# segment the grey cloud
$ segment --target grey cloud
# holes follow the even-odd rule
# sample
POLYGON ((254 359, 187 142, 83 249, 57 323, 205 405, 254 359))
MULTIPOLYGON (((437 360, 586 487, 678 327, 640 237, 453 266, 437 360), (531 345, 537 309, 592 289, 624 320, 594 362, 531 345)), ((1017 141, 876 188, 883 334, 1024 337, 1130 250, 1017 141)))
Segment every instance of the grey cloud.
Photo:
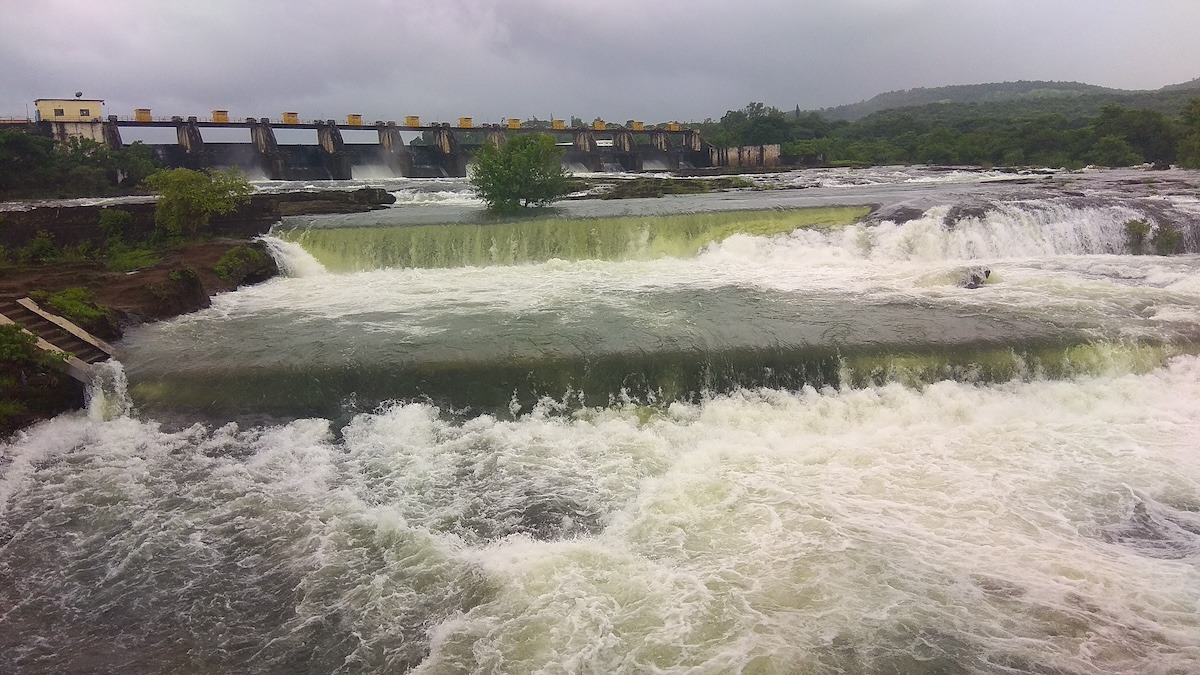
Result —
POLYGON ((1154 88, 1200 76, 1199 4, 1191 0, 983 0, 967 3, 960 0, 690 0, 579 2, 540 0, 439 0, 338 3, 226 0, 184 3, 138 0, 108 4, 49 0, 37 3, 5 2, 6 39, 1 42, 0 115, 21 113, 31 99, 79 91, 108 100, 108 113, 129 114, 134 107, 153 107, 158 114, 205 114, 213 108, 228 108, 236 116, 276 116, 287 108, 307 118, 329 118, 359 111, 369 119, 395 119, 408 113, 445 121, 463 115, 494 122, 506 116, 598 116, 615 120, 704 119, 757 100, 783 108, 813 108, 855 101, 891 89, 1016 79, 1069 79, 1125 88, 1154 88))

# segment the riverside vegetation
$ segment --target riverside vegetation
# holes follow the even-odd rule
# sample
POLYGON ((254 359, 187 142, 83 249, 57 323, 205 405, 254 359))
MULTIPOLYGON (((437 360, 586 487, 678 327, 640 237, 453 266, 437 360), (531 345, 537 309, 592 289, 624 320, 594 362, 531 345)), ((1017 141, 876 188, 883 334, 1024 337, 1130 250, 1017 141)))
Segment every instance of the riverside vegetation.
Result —
POLYGON ((817 112, 786 112, 754 101, 742 109, 729 111, 718 121, 707 120, 697 125, 711 144, 721 147, 780 143, 784 158, 796 163, 845 165, 932 164, 998 166, 1042 166, 1076 168, 1088 165, 1119 167, 1149 163, 1162 166, 1174 164, 1187 168, 1200 168, 1200 98, 1193 98, 1170 114, 1147 108, 1130 108, 1117 103, 1104 104, 1093 114, 1088 107, 1068 114, 1035 107, 1015 107, 978 103, 936 103, 923 106, 882 110, 855 121, 829 119, 817 112))
POLYGON ((68 143, 57 143, 51 138, 15 131, 0 132, 0 199, 54 198, 130 194, 136 192, 145 178, 160 168, 149 147, 139 142, 115 150, 90 139, 72 138, 68 143))

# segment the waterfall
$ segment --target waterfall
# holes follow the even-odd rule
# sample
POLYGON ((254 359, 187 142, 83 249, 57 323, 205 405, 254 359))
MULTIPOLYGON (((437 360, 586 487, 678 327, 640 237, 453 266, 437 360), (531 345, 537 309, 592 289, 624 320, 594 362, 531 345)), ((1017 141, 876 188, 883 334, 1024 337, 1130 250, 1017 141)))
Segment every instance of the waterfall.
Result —
POLYGON ((299 244, 268 235, 261 238, 282 272, 289 277, 307 277, 323 275, 327 273, 325 267, 299 244))
POLYGON ((340 272, 399 267, 432 268, 520 264, 553 260, 644 260, 691 257, 706 246, 736 234, 767 236, 790 232, 798 228, 844 226, 866 215, 870 208, 853 206, 810 209, 705 213, 650 217, 637 216, 581 219, 547 218, 484 224, 451 224, 340 228, 282 228, 275 234, 285 241, 297 243, 330 271, 340 272))
POLYGON ((1181 210, 1162 211, 1144 203, 1083 204, 1058 198, 989 204, 965 216, 946 205, 929 208, 921 217, 903 222, 862 220, 870 207, 837 207, 593 218, 553 217, 491 223, 461 223, 344 227, 286 223, 275 232, 281 262, 294 276, 310 273, 292 269, 297 256, 337 273, 387 268, 437 268, 524 264, 554 260, 650 260, 662 258, 689 258, 736 235, 750 235, 772 249, 784 246, 809 264, 833 258, 844 261, 947 261, 1075 255, 1130 253, 1128 221, 1145 220, 1154 231, 1168 225, 1179 230, 1184 251, 1196 249, 1194 215, 1181 210))
POLYGON ((97 421, 107 421, 127 415, 133 407, 127 391, 128 382, 125 371, 121 363, 113 358, 105 361, 94 364, 92 368, 92 379, 86 389, 87 412, 90 419, 97 421))
POLYGON ((899 225, 886 221, 861 233, 862 240, 856 242, 871 259, 902 260, 931 260, 1023 257, 1070 254, 1118 254, 1127 252, 1127 235, 1124 225, 1127 221, 1144 217, 1140 211, 1127 206, 1079 207, 1046 200, 1036 200, 1026 202, 993 205, 983 213, 953 220, 951 207, 932 208, 922 217, 899 225))

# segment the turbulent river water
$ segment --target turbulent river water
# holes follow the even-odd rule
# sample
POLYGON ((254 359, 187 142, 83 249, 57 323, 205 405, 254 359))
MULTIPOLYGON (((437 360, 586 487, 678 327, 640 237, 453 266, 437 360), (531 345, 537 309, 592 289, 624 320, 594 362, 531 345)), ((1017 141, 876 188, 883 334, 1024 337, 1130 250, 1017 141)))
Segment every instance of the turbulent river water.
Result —
POLYGON ((210 310, 129 331, 122 363, 106 366, 87 413, 63 415, 0 443, 0 672, 837 673, 1198 673, 1200 660, 1200 174, 1177 171, 1011 174, 920 169, 798 172, 754 179, 761 189, 654 200, 570 201, 535 219, 489 222, 463 181, 366 181, 396 192, 396 206, 365 214, 287 219, 266 239, 288 276, 216 298, 210 310), (1132 255, 1128 221, 1148 222, 1147 242, 1175 231, 1183 254, 1132 255), (963 284, 985 267, 991 274, 978 289, 963 284))

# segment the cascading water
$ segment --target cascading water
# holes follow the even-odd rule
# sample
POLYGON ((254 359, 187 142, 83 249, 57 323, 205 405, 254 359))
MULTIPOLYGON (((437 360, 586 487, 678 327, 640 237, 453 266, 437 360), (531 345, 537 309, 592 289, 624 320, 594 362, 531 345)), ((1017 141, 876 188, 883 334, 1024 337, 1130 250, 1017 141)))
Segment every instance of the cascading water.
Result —
POLYGON ((266 236, 262 238, 282 273, 289 277, 304 277, 319 276, 327 273, 326 268, 300 245, 270 236, 266 236))
POLYGON ((1145 184, 1085 175, 1089 187, 1000 183, 899 169, 860 175, 827 171, 810 179, 838 185, 624 204, 567 203, 550 218, 483 226, 474 216, 433 228, 424 202, 356 216, 290 220, 266 241, 288 276, 217 297, 209 310, 132 330, 123 342, 132 408, 101 415, 64 415, 0 444, 0 658, 4 672, 450 672, 1200 673, 1200 466, 1195 459, 1200 429, 1200 259, 1195 252, 1194 175, 1178 195, 1130 193, 1145 184), (1189 254, 1129 255, 1129 220, 1178 229, 1189 254), (823 220, 803 208, 879 203, 872 223, 850 210, 823 220), (962 287, 967 267, 991 271, 980 288, 962 287), (907 219, 886 214, 916 203, 907 219))
POLYGON ((844 207, 801 211, 692 214, 651 219, 636 217, 585 219, 544 219, 485 224, 461 224, 409 225, 386 227, 278 227, 276 234, 303 247, 330 268, 340 272, 387 267, 453 267, 520 264, 554 259, 575 260, 617 260, 691 256, 709 244, 735 234, 769 235, 790 232, 798 228, 839 225, 852 222, 870 211, 865 207, 844 207))
POLYGON ((128 381, 122 365, 118 360, 110 359, 92 365, 92 380, 87 387, 86 394, 88 418, 97 421, 107 421, 129 414, 132 408, 132 403, 128 394, 128 381))
POLYGON ((803 388, 901 381, 918 385, 946 378, 979 382, 1086 373, 1097 367, 1149 370, 1200 342, 1191 295, 1174 292, 1194 279, 1190 259, 1108 255, 1127 247, 1125 222, 1141 214, 1130 206, 1078 207, 1046 201, 1004 204, 948 224, 949 207, 936 207, 908 222, 856 223, 862 208, 720 212, 636 218, 543 219, 494 224, 282 228, 270 246, 296 282, 243 291, 190 320, 147 328, 130 363, 135 395, 146 405, 195 407, 228 419, 241 409, 342 419, 388 400, 431 400, 449 408, 499 414, 514 407, 525 411, 545 397, 596 406, 620 399, 667 404, 743 387, 803 388), (962 289, 963 269, 983 263, 993 275, 983 289, 962 289), (1141 315, 1148 304, 1157 307, 1154 318, 1141 315))

